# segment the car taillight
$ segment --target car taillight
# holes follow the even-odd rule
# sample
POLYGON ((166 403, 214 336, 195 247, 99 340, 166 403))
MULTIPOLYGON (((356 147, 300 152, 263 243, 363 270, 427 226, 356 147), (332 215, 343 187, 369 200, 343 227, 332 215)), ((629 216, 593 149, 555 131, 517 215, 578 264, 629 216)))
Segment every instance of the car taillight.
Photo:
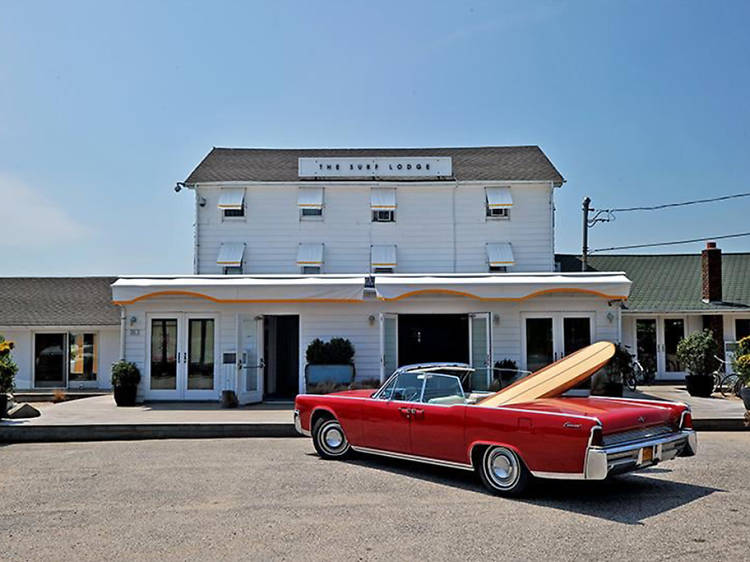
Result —
POLYGON ((691 429, 693 428, 691 412, 686 410, 682 415, 680 426, 681 429, 691 429))
POLYGON ((593 446, 599 447, 603 446, 603 440, 602 431, 601 427, 597 426, 591 429, 591 438, 590 445, 593 446))

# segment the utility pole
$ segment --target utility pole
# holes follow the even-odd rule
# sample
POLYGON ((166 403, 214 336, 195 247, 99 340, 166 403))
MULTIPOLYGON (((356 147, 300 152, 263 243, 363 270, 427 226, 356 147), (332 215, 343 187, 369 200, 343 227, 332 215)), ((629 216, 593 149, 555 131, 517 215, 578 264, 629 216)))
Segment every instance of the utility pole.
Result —
POLYGON ((583 224, 582 247, 582 271, 587 272, 588 253, 589 249, 588 244, 589 215, 591 199, 588 196, 583 199, 583 204, 582 208, 583 212, 583 224))

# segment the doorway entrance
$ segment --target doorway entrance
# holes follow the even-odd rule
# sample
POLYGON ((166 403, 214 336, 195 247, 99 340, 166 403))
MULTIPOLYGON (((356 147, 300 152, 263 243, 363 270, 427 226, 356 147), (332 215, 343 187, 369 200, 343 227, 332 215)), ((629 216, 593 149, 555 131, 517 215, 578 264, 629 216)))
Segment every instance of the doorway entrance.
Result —
POLYGON ((418 363, 441 362, 453 362, 469 364, 476 369, 472 378, 472 389, 486 389, 492 380, 490 313, 448 314, 404 314, 382 313, 380 319, 381 380, 385 380, 400 366, 418 363))
POLYGON ((522 369, 534 372, 567 355, 591 344, 593 340, 593 313, 528 313, 522 315, 523 319, 522 338, 523 343, 522 364, 522 369))
POLYGON ((212 400, 218 398, 217 365, 216 317, 211 315, 176 313, 148 317, 148 353, 145 399, 162 400, 212 400))
POLYGON ((686 317, 648 317, 648 318, 635 318, 635 327, 636 357, 647 372, 656 374, 656 380, 678 380, 683 379, 686 373, 684 368, 677 358, 677 346, 686 334, 686 317))
POLYGON ((299 390, 299 315, 266 315, 264 319, 264 346, 265 352, 264 377, 264 400, 293 400, 299 390))

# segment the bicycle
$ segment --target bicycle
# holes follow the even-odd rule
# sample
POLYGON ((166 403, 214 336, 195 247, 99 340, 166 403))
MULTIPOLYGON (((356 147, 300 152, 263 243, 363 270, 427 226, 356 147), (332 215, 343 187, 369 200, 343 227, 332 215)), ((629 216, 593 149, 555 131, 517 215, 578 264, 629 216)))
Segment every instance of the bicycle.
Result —
POLYGON ((655 375, 646 371, 641 364, 636 358, 633 358, 631 371, 625 375, 624 380, 625 385, 630 391, 635 392, 639 383, 642 384, 648 385, 653 383, 655 379, 655 375))
POLYGON ((731 367, 729 362, 717 356, 714 356, 720 366, 712 373, 714 377, 714 392, 719 392, 724 398, 729 394, 733 394, 739 397, 743 385, 742 381, 738 375, 732 372, 726 373, 731 367))

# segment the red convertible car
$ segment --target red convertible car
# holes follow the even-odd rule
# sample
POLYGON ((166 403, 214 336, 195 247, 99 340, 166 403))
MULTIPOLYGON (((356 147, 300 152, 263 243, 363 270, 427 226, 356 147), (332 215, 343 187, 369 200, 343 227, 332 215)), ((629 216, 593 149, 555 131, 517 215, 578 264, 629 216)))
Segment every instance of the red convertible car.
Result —
POLYGON ((312 438, 317 453, 324 459, 343 459, 354 451, 477 471, 483 483, 493 493, 513 496, 521 494, 533 478, 603 480, 609 475, 639 469, 680 456, 694 456, 697 447, 689 407, 678 403, 602 397, 562 397, 562 393, 606 364, 586 354, 586 348, 496 393, 466 393, 461 381, 474 370, 466 364, 438 363, 402 367, 393 373, 378 390, 352 390, 323 395, 299 395, 295 402, 294 422, 297 431, 312 438))

